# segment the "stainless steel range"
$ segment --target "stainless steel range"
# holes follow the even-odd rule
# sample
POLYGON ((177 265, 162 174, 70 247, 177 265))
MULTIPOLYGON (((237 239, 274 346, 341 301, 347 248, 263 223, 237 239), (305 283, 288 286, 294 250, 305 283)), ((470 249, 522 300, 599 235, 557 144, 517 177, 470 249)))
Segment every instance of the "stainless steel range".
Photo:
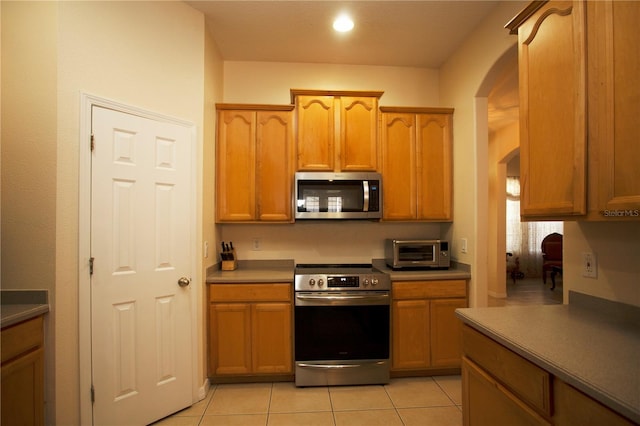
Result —
POLYGON ((389 276, 368 264, 297 264, 295 272, 295 386, 311 386, 377 384, 389 382, 390 309, 390 294, 391 284, 389 276))

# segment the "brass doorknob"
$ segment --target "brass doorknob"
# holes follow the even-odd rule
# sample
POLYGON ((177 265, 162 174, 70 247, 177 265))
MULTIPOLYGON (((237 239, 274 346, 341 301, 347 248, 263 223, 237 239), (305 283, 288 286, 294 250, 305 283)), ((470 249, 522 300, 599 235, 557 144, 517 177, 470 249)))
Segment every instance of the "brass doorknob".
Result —
POLYGON ((181 287, 185 287, 189 285, 191 280, 192 279, 190 279, 186 277, 181 277, 178 281, 178 285, 181 287))

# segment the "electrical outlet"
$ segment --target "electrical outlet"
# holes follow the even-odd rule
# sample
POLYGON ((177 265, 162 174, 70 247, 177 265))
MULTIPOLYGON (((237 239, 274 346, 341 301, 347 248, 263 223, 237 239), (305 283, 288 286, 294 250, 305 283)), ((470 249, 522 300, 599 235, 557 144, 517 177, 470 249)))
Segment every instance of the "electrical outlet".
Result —
POLYGON ((467 244, 468 242, 467 238, 462 238, 461 241, 461 252, 463 253, 467 253, 468 247, 467 249, 467 244))
POLYGON ((208 258, 208 252, 209 250, 208 241, 204 241, 204 258, 208 258))
POLYGON ((582 276, 584 277, 597 278, 597 262, 595 254, 590 252, 585 252, 581 254, 583 259, 582 268, 582 276))
POLYGON ((253 251, 257 251, 261 250, 261 242, 260 238, 255 238, 255 236, 252 240, 252 249, 253 251))

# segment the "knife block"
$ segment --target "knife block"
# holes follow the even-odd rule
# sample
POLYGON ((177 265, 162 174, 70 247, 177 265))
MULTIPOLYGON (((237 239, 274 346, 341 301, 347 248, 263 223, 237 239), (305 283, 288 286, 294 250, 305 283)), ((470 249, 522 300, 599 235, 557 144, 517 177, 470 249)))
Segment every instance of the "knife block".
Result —
POLYGON ((231 254, 232 259, 230 260, 222 260, 221 269, 221 270, 226 271, 232 271, 236 269, 237 269, 237 261, 235 249, 234 249, 229 252, 226 253, 231 254))

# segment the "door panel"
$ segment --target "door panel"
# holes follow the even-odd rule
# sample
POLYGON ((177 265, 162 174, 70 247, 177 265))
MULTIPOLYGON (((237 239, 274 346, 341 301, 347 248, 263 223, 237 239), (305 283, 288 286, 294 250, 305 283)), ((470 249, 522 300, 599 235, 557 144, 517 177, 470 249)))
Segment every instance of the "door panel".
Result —
POLYGON ((95 398, 93 412, 95 424, 142 424, 149 423, 192 404, 192 359, 190 286, 180 287, 177 283, 181 277, 191 276, 193 205, 192 201, 191 154, 192 146, 191 129, 185 126, 153 120, 95 106, 92 111, 92 130, 94 137, 92 169, 91 255, 95 260, 91 279, 92 323, 92 376, 95 398))

